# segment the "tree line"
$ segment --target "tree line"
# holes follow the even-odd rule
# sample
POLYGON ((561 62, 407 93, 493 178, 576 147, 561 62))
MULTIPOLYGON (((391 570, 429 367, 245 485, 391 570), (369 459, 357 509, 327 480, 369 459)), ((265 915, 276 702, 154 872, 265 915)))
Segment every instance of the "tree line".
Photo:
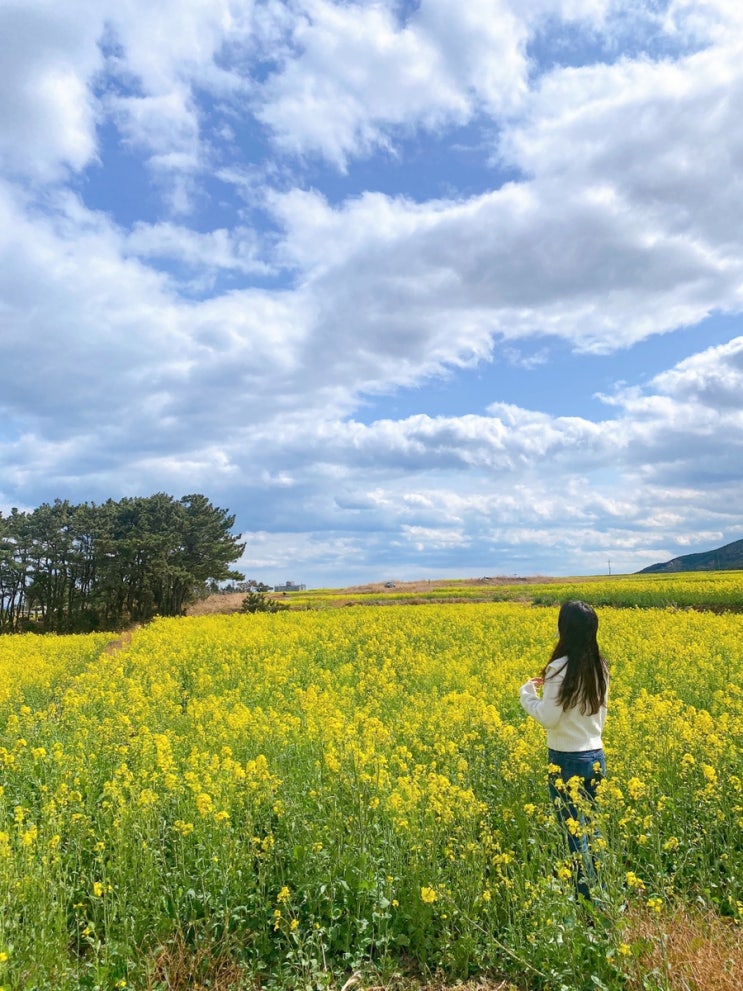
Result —
POLYGON ((130 623, 146 621, 157 615, 170 616, 182 614, 187 605, 219 581, 241 579, 245 576, 229 567, 241 556, 245 546, 231 531, 236 518, 198 493, 177 499, 162 492, 148 497, 135 497, 76 505, 59 499, 26 513, 13 508, 9 515, 0 515, 0 632, 38 631, 63 633, 122 628, 130 623))

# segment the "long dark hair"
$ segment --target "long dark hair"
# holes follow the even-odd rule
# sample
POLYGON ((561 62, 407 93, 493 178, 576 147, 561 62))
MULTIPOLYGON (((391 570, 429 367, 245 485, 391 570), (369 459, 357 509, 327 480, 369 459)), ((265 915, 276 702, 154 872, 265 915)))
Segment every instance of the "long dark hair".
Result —
MULTIPOLYGON (((564 603, 559 611, 558 624, 559 638, 550 658, 550 662, 563 657, 567 657, 564 676, 557 699, 564 711, 578 705, 582 714, 595 714, 605 704, 608 680, 608 669, 597 642, 598 618, 594 608, 585 602, 573 600, 564 603)), ((547 677, 547 665, 541 677, 547 677)))

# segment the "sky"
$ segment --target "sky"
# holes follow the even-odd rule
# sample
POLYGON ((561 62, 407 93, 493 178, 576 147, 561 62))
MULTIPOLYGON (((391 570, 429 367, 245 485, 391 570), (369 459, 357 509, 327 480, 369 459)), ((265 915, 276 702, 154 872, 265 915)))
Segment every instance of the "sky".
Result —
POLYGON ((0 0, 0 510, 29 509, 58 498, 87 503, 164 491, 176 497, 197 492, 233 513, 247 546, 241 567, 249 578, 319 587, 450 577, 617 574, 743 538, 743 5, 733 0, 105 0, 0 0))

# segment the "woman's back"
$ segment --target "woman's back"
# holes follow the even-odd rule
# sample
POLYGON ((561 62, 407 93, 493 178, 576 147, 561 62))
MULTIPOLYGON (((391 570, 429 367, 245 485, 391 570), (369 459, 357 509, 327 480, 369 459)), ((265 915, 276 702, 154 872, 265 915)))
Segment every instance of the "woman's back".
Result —
POLYGON ((567 752, 578 752, 599 749, 602 745, 602 735, 607 709, 608 683, 605 689, 603 702, 595 713, 591 713, 589 707, 577 703, 564 710, 560 697, 567 668, 567 657, 560 657, 550 662, 545 670, 542 698, 538 696, 532 682, 528 682, 521 688, 521 701, 525 710, 547 729, 547 746, 551 749, 567 752))

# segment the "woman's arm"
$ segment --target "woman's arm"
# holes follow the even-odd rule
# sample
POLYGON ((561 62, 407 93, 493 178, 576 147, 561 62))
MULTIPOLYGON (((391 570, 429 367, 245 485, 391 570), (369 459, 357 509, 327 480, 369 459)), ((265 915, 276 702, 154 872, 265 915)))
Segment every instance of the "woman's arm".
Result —
POLYGON ((550 729, 556 726, 563 714, 563 710, 558 701, 558 695, 562 681, 561 668, 556 677, 548 675, 543 684, 543 691, 541 699, 537 694, 536 688, 541 679, 531 679, 520 688, 520 698, 521 704, 525 711, 546 728, 550 729))

